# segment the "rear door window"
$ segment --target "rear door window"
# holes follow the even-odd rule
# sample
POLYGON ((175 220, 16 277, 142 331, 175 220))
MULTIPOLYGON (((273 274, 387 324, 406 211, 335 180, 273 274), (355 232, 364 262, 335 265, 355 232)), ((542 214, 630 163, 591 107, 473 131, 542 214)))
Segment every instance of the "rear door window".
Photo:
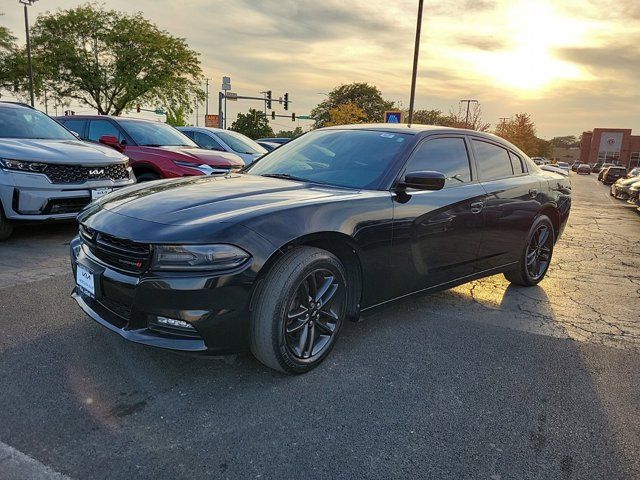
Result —
POLYGON ((210 136, 206 134, 199 132, 194 132, 194 141, 202 148, 218 151, 225 151, 221 144, 214 139, 210 136))
POLYGON ((508 177, 513 175, 513 170, 510 157, 508 151, 504 148, 494 144, 474 139, 473 144, 477 160, 477 164, 480 180, 488 181, 508 177))
POLYGON ((524 174, 522 173, 527 173, 526 167, 521 157, 510 151, 508 151, 511 162, 512 169, 515 175, 524 174))
POLYGON ((59 122, 63 124, 67 129, 72 131, 78 134, 82 139, 86 138, 86 134, 85 130, 86 120, 77 119, 69 120, 59 120, 59 122))

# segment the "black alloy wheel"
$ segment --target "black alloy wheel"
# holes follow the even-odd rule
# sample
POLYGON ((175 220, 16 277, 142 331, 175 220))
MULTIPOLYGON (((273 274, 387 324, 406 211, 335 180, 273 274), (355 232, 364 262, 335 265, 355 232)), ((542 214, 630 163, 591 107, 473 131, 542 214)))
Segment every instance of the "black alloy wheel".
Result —
POLYGON ((321 355, 330 343, 335 332, 341 320, 338 315, 339 307, 339 290, 345 288, 340 285, 333 273, 325 269, 316 269, 311 272, 299 285, 292 299, 286 320, 283 324, 284 330, 283 335, 288 349, 297 359, 307 360, 321 355))
POLYGON ((553 225, 550 219, 545 215, 541 214, 534 221, 531 227, 524 247, 522 251, 520 260, 515 268, 512 270, 504 272, 506 279, 514 284, 524 286, 533 286, 539 283, 543 279, 547 272, 551 261, 555 239, 555 233, 553 225))
POLYGON ((252 352, 257 359, 268 367, 287 373, 305 373, 319 365, 329 354, 335 344, 346 317, 347 307, 347 279, 344 267, 338 258, 326 250, 308 246, 302 246, 291 250, 272 265, 258 285, 253 302, 255 306, 251 312, 249 343, 252 352))
POLYGON ((553 235, 550 227, 545 224, 541 224, 534 233, 530 240, 527 250, 526 263, 528 273, 532 280, 537 280, 543 276, 549 266, 551 258, 553 235))

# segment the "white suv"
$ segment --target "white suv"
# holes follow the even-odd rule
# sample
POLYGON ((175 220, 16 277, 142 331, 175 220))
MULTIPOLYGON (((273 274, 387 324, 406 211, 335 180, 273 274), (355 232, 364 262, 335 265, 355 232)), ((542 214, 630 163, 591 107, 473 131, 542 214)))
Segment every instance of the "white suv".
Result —
POLYGON ((14 223, 28 221, 64 220, 75 219, 76 214, 91 202, 114 189, 135 183, 135 178, 128 164, 128 158, 109 147, 81 141, 68 130, 43 113, 27 105, 0 101, 0 240, 6 240, 12 232, 14 223))

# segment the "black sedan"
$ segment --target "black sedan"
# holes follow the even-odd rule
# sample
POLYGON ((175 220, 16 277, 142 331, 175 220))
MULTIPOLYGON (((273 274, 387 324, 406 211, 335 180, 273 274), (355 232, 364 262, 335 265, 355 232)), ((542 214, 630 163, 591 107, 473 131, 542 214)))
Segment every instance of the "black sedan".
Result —
POLYGON ((566 176, 541 171, 522 151, 496 136, 473 131, 423 126, 360 125, 322 129, 311 132, 262 157, 242 174, 233 173, 223 177, 184 178, 135 186, 103 197, 80 214, 80 235, 70 244, 76 285, 73 296, 88 316, 130 341, 169 349, 220 354, 249 348, 263 364, 284 372, 303 373, 318 365, 330 353, 345 321, 357 319, 364 312, 411 294, 440 290, 500 272, 515 285, 534 286, 547 274, 555 243, 565 227, 571 204, 570 182, 566 176))

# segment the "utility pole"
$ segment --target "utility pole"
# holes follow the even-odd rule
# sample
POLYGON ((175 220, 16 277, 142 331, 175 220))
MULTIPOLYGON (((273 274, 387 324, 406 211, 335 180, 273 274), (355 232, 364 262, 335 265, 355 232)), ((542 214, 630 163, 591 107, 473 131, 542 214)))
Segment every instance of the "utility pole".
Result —
POLYGON ((470 103, 474 103, 479 104, 478 100, 474 99, 463 99, 459 101, 462 103, 467 103, 466 112, 465 124, 468 129, 469 127, 469 119, 470 107, 470 103))
POLYGON ((205 116, 208 115, 209 94, 209 80, 210 79, 206 78, 206 82, 205 105, 205 116))
POLYGON ((26 42, 28 61, 29 88, 30 94, 30 101, 32 108, 34 105, 34 86, 33 77, 32 60, 30 44, 29 24, 28 15, 28 7, 34 4, 32 3, 38 0, 19 0, 19 3, 23 4, 24 8, 25 29, 26 35, 26 42))
POLYGON ((417 21, 414 51, 413 67, 412 76, 410 100, 408 124, 410 126, 412 122, 413 118, 414 105, 417 71, 419 52, 421 29, 423 5, 423 0, 419 0, 417 21))

